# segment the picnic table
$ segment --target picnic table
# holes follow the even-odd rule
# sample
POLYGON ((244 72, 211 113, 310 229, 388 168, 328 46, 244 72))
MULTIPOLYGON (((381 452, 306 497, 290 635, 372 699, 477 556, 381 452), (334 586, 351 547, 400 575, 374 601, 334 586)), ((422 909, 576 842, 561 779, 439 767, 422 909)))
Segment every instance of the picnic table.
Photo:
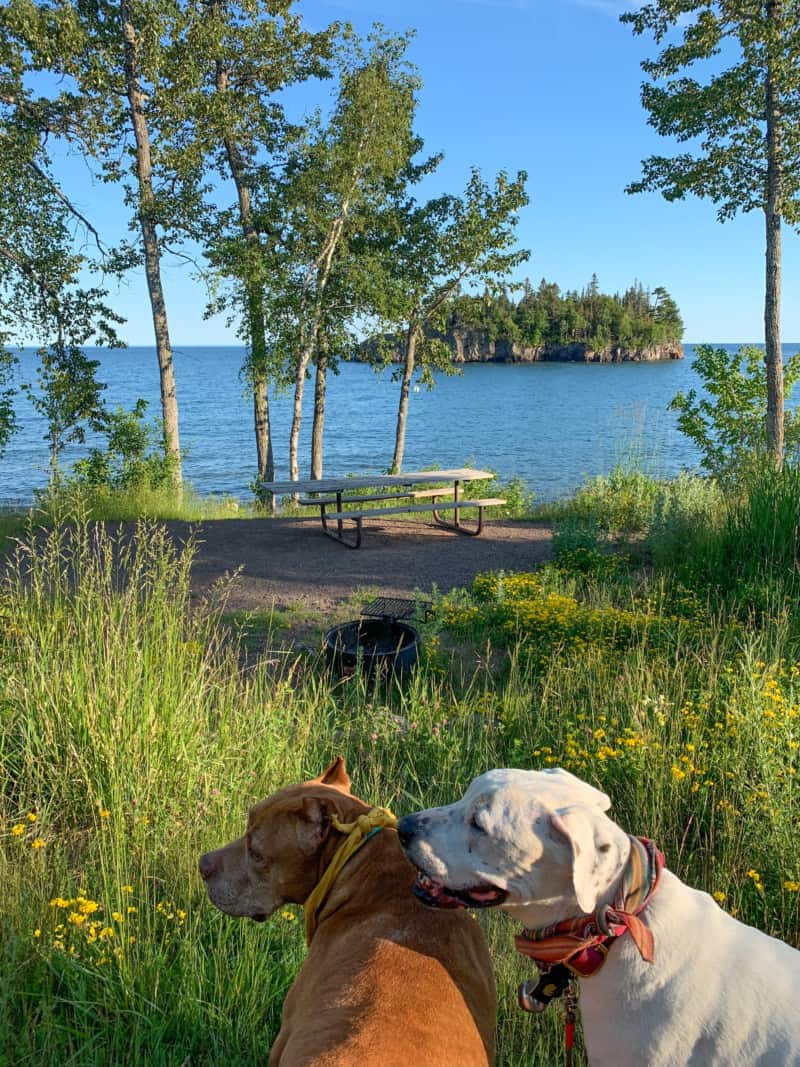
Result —
POLYGON ((350 548, 359 548, 362 542, 363 520, 367 518, 414 512, 430 512, 437 524, 458 533, 477 537, 483 530, 485 507, 504 505, 506 501, 500 498, 466 499, 459 494, 463 482, 493 479, 493 473, 469 468, 362 476, 267 482, 262 484, 263 489, 275 495, 300 494, 300 506, 319 508, 323 533, 350 548), (466 527, 461 523, 460 512, 469 508, 478 510, 478 519, 475 528, 466 527), (356 527, 354 540, 348 540, 343 533, 345 520, 354 522, 356 527), (391 506, 363 508, 364 504, 393 500, 409 502, 391 506), (438 486, 430 489, 419 489, 415 487, 450 481, 451 486, 438 486), (453 521, 445 521, 440 513, 448 510, 453 512, 453 521), (417 502, 429 498, 429 503, 417 502))

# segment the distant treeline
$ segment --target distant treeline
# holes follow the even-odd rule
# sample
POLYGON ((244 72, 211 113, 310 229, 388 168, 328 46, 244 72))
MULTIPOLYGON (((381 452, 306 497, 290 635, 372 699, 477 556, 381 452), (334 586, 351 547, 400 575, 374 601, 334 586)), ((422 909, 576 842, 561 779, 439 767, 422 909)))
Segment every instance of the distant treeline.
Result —
POLYGON ((635 348, 680 341, 683 333, 683 322, 676 303, 662 286, 650 291, 637 282, 622 294, 607 295, 599 292, 597 275, 593 275, 589 285, 582 291, 566 291, 562 294, 558 286, 543 279, 535 290, 527 279, 521 297, 516 303, 505 290, 494 296, 487 291, 481 296, 460 295, 452 303, 451 328, 468 327, 484 329, 492 341, 505 340, 533 347, 585 343, 596 349, 611 346, 635 348))

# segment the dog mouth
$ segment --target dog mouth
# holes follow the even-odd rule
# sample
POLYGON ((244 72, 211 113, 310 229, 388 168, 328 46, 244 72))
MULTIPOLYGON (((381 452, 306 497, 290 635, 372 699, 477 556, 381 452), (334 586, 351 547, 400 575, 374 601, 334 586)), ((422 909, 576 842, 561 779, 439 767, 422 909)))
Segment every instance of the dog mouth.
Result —
POLYGON ((418 899, 428 906, 443 909, 468 908, 485 908, 498 906, 504 902, 507 896, 507 891, 486 883, 482 883, 470 888, 457 890, 450 888, 430 877, 422 871, 418 871, 413 890, 418 899))
POLYGON ((265 922, 268 916, 264 913, 256 913, 250 916, 250 917, 254 922, 261 923, 265 922))

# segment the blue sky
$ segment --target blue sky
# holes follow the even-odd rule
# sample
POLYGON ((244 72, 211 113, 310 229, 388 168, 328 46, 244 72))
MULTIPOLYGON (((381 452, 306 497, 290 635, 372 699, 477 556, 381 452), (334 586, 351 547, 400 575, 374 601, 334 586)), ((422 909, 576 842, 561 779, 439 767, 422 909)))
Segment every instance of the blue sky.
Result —
MULTIPOLYGON (((657 194, 625 195, 624 186, 640 175, 640 160, 653 153, 669 154, 670 145, 649 128, 640 102, 641 58, 655 54, 652 40, 636 37, 617 17, 631 5, 605 0, 300 0, 297 9, 313 29, 347 18, 364 34, 376 20, 393 30, 416 29, 410 55, 424 80, 416 124, 428 150, 445 152, 444 164, 424 188, 425 195, 462 190, 474 164, 490 179, 498 169, 527 170, 530 205, 521 213, 518 244, 531 251, 531 260, 518 273, 537 282, 543 276, 565 288, 582 288, 596 271, 602 292, 619 291, 638 278, 646 287, 665 286, 676 299, 685 320, 687 342, 760 341, 763 336, 763 218, 758 212, 718 224, 713 203, 692 198, 670 205, 657 194)), ((173 345, 236 343, 235 332, 222 318, 203 321, 204 291, 186 267, 172 263, 165 270, 165 284, 173 345)), ((800 341, 800 241, 794 232, 784 230, 783 340, 800 341)), ((153 343, 144 277, 131 278, 112 300, 128 320, 121 333, 130 344, 153 343)), ((76 162, 70 167, 77 196, 107 232, 118 232, 124 210, 113 190, 89 183, 84 166, 76 162)), ((322 84, 300 98, 325 103, 331 89, 322 84)))

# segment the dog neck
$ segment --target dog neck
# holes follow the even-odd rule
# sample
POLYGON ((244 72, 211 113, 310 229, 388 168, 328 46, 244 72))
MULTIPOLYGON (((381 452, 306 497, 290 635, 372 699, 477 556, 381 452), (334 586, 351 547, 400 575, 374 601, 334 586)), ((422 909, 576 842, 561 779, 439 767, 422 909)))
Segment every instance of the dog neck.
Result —
POLYGON ((346 863, 321 902, 311 929, 307 928, 309 945, 317 930, 323 927, 326 920, 343 909, 352 908, 357 914, 370 915, 376 910, 378 900, 385 895, 387 882, 394 889, 405 880, 408 884, 408 901, 415 901, 411 889, 414 877, 414 871, 401 849, 394 829, 387 827, 373 832, 365 842, 346 863))
MULTIPOLYGON (((315 885, 319 882, 328 866, 347 835, 335 829, 333 825, 329 823, 326 833, 316 857, 316 872, 315 885)), ((351 795, 342 795, 341 803, 337 803, 335 813, 337 819, 344 823, 352 821, 370 811, 370 805, 360 799, 351 795)))
POLYGON ((524 903, 503 906, 503 910, 530 929, 538 929, 565 920, 589 914, 613 902, 619 893, 631 851, 631 842, 628 834, 610 820, 603 820, 601 830, 595 843, 597 860, 594 872, 596 891, 595 909, 588 913, 580 909, 575 894, 571 869, 563 871, 561 891, 548 898, 538 899, 524 903))

